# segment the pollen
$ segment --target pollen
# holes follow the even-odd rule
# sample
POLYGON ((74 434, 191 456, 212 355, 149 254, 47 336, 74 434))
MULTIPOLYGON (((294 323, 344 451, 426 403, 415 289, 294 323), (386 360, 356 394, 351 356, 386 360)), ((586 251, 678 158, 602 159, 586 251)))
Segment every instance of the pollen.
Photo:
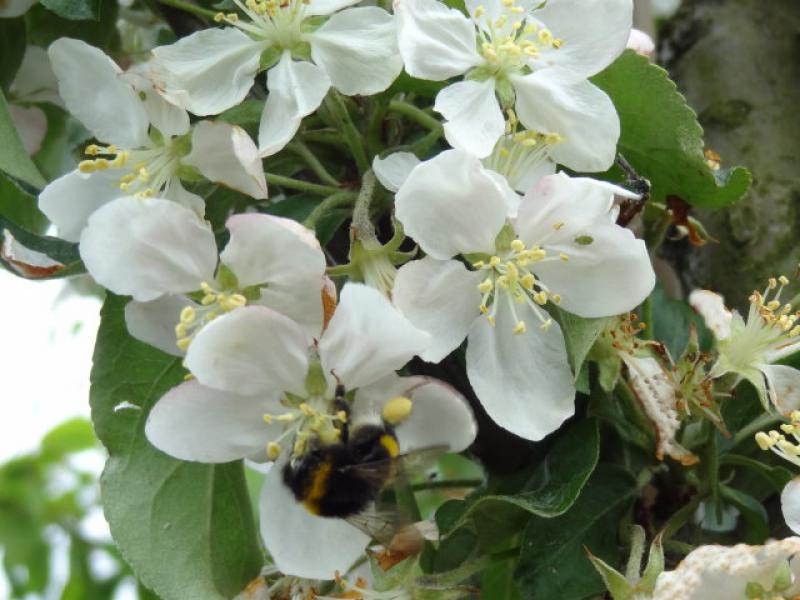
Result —
POLYGON ((549 318, 540 325, 540 328, 544 331, 548 331, 551 327, 553 323, 553 322, 552 318, 549 318))
POLYGON ((267 446, 267 455, 270 460, 274 461, 280 456, 281 452, 281 447, 278 443, 274 442, 270 442, 267 446))
POLYGON ((519 335, 524 333, 527 331, 527 327, 524 321, 519 321, 516 325, 513 330, 514 335, 519 335))
POLYGON ((478 289, 482 294, 486 294, 492 291, 493 287, 493 282, 491 278, 487 278, 478 285, 478 289))
POLYGON ((511 242, 511 249, 515 251, 516 252, 521 252, 525 250, 525 244, 520 239, 516 239, 511 242))
POLYGON ((384 406, 382 412, 382 416, 385 421, 391 425, 397 425, 407 419, 411 413, 413 408, 413 404, 410 398, 403 396, 398 396, 389 400, 384 406))

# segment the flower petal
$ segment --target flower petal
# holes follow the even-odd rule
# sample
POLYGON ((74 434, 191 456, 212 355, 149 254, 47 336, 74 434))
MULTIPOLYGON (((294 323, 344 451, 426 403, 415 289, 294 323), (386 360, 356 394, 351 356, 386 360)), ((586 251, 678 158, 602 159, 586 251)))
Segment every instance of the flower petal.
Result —
POLYGON ((179 320, 180 314, 183 308, 193 305, 193 301, 182 295, 166 295, 155 300, 147 302, 130 301, 125 308, 125 318, 127 329, 133 337, 166 353, 176 356, 183 356, 184 352, 177 347, 176 340, 175 327, 179 320))
POLYGON ((631 31, 627 42, 626 47, 635 51, 636 53, 649 58, 652 58, 655 52, 655 44, 653 40, 646 32, 633 28, 631 31))
POLYGON ((265 46, 264 41, 255 41, 238 29, 232 27, 221 29, 205 29, 188 36, 171 45, 158 47, 153 50, 152 75, 160 92, 169 101, 197 115, 208 115, 217 114, 241 102, 250 90, 259 67, 260 56, 265 46))
POLYGON ((52 70, 49 57, 47 51, 40 47, 29 44, 26 47, 22 62, 10 86, 9 90, 15 98, 28 102, 48 102, 63 108, 64 106, 61 98, 58 93, 58 82, 52 70))
POLYGON ((93 213, 80 239, 80 253, 88 271, 99 283, 116 294, 129 295, 140 301, 153 300, 164 294, 185 292, 198 289, 201 282, 212 280, 217 260, 216 242, 210 227, 198 219, 195 213, 171 201, 157 198, 142 199, 122 196, 93 213))
POLYGON ((267 549, 277 568, 284 574, 307 578, 328 580, 334 578, 337 573, 346 573, 356 560, 362 556, 370 538, 343 519, 318 517, 309 512, 293 495, 282 479, 282 470, 286 459, 276 461, 266 477, 260 500, 260 529, 267 549))
POLYGON ((324 69, 309 62, 292 60, 291 55, 287 50, 283 55, 278 64, 267 73, 267 85, 269 93, 261 118, 259 129, 259 152, 262 157, 270 156, 283 148, 293 137, 299 127, 302 118, 317 109, 324 98, 331 84, 330 79, 324 69))
POLYGON ((476 32, 474 24, 458 10, 450 8, 435 0, 396 0, 394 4, 395 16, 397 20, 399 49, 408 73, 417 78, 439 81, 458 75, 483 62, 476 49, 476 32))
POLYGON ((263 417, 265 413, 280 412, 281 406, 277 400, 269 400, 262 396, 241 396, 204 387, 196 381, 189 381, 173 388, 158 401, 149 413, 145 427, 145 433, 149 441, 160 450, 178 459, 208 463, 222 463, 243 458, 258 452, 272 439, 281 433, 281 424, 266 425, 263 417))
POLYGON ((59 92, 70 112, 84 124, 98 140, 115 144, 123 148, 133 149, 147 145, 149 141, 148 134, 149 121, 144 106, 134 89, 120 77, 122 70, 100 50, 81 41, 68 38, 60 38, 51 44, 48 51, 54 72, 58 80, 59 92))
POLYGON ((396 195, 396 213, 406 232, 417 241, 426 253, 440 260, 446 260, 460 253, 481 252, 494 253, 495 238, 505 223, 507 208, 505 191, 483 167, 477 158, 459 150, 450 150, 441 153, 434 158, 421 164, 412 171, 396 195))
POLYGON ((282 314, 262 306, 246 306, 235 310, 212 321, 199 332, 189 347, 185 363, 201 384, 206 386, 243 395, 253 395, 260 394, 277 397, 286 391, 297 394, 305 394, 304 382, 308 368, 308 347, 306 335, 300 326, 282 314))
POLYGON ((314 233, 292 220, 265 214, 241 214, 229 218, 226 225, 230 233, 230 240, 219 258, 236 274, 240 287, 262 285, 259 302, 289 317, 306 328, 310 336, 318 337, 322 329, 323 311, 321 291, 323 287, 326 261, 314 233))
POLYGON ((35 106, 26 107, 14 104, 9 104, 8 107, 9 114, 22 143, 26 153, 30 156, 34 155, 40 150, 46 134, 48 124, 47 117, 41 109, 35 106))
POLYGON ((557 133, 565 139, 551 149, 551 156, 557 162, 577 171, 604 171, 612 165, 616 154, 616 147, 620 132, 619 119, 613 104, 605 92, 585 80, 575 81, 573 74, 566 70, 553 68, 535 72, 529 75, 512 77, 512 82, 517 94, 515 107, 520 120, 528 129, 544 133, 557 133))
POLYGON ((315 63, 324 69, 335 88, 345 95, 372 95, 387 89, 403 69, 403 64, 397 46, 395 22, 391 14, 380 8, 368 6, 348 9, 334 15, 318 29, 308 36, 311 47, 311 55, 315 63))
POLYGON ((495 94, 495 82, 493 78, 483 81, 462 81, 451 85, 440 91, 436 98, 434 109, 443 115, 447 121, 444 126, 445 137, 450 145, 480 158, 487 157, 505 130, 505 120, 495 94))
POLYGON ((418 329, 396 309, 384 295, 377 290, 362 284, 349 283, 344 286, 338 306, 318 344, 321 362, 325 373, 334 373, 347 388, 357 388, 368 384, 405 365, 414 355, 422 353, 431 342, 430 335, 418 329))
POLYGON ((196 123, 192 130, 192 151, 181 161, 185 164, 194 166, 209 180, 229 187, 258 199, 267 199, 267 186, 261 161, 256 146, 245 131, 240 127, 226 123, 206 120, 196 123))
POLYGON ((332 14, 337 11, 347 7, 351 6, 360 2, 360 0, 309 0, 304 13, 309 16, 324 16, 332 14))
MULTIPOLYGON (((574 413, 575 388, 567 357, 564 339, 558 324, 554 322, 547 332, 535 326, 522 335, 512 334, 516 323, 507 307, 499 307, 496 314, 496 326, 492 327, 485 318, 476 320, 469 334, 466 356, 467 372, 470 383, 488 414, 498 425, 523 438, 536 441, 554 431, 574 413)), ((523 317, 527 307, 521 304, 518 315, 529 323, 537 323, 533 314, 523 317)))
POLYGON ((782 512, 787 525, 794 533, 800 532, 800 477, 796 477, 786 484, 781 494, 781 502, 782 512))
POLYGON ((769 398, 775 408, 788 419, 793 411, 800 410, 800 370, 784 365, 760 365, 759 369, 763 372, 766 378, 769 398))
POLYGON ((633 2, 629 0, 549 0, 543 7, 533 12, 533 17, 546 25, 555 37, 563 41, 559 48, 543 48, 540 53, 539 61, 573 71, 583 77, 588 77, 597 73, 612 63, 625 50, 631 29, 633 14, 633 2))
POLYGON ((161 197, 172 201, 194 212, 200 219, 204 219, 205 209, 205 200, 200 196, 184 189, 179 178, 173 177, 167 181, 165 188, 161 193, 161 197))
POLYGON ((152 79, 150 63, 140 63, 134 65, 125 72, 121 77, 133 87, 136 92, 143 96, 144 106, 151 124, 165 136, 176 136, 186 134, 189 130, 190 125, 188 113, 182 108, 168 102, 158 93, 152 79))
POLYGON ((398 271, 392 294, 393 301, 400 311, 417 327, 431 334, 432 344, 419 356, 424 360, 437 363, 461 344, 479 313, 481 295, 477 288, 483 276, 479 271, 468 271, 460 261, 439 261, 430 257, 405 263, 398 271))
POLYGON ((412 152, 395 152, 382 159, 376 155, 372 164, 374 173, 384 188, 393 192, 397 192, 406 180, 411 171, 422 162, 412 152))
POLYGON ((690 305, 703 319, 706 325, 712 332, 717 340, 721 340, 729 338, 731 334, 731 327, 732 315, 731 311, 726 308, 722 296, 708 290, 696 289, 691 292, 688 299, 690 305))
POLYGON ((76 169, 49 183, 39 195, 38 204, 40 209, 56 227, 61 238, 71 242, 77 242, 91 215, 98 209, 122 194, 117 184, 124 171, 111 169, 87 174, 76 169))

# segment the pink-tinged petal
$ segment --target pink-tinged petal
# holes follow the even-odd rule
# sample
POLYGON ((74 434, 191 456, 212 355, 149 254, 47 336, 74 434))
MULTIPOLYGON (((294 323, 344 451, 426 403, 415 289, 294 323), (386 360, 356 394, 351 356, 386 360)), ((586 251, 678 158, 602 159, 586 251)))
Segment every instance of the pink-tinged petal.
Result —
POLYGON ((44 139, 47 129, 48 124, 46 115, 42 110, 35 106, 25 107, 13 104, 9 104, 8 108, 11 118, 23 144, 25 150, 28 155, 32 155, 38 152, 44 139))
POLYGON ((237 29, 232 27, 221 29, 205 29, 183 38, 171 45, 158 47, 153 50, 153 60, 151 64, 151 73, 157 89, 169 101, 197 115, 210 115, 217 114, 241 102, 250 90, 259 67, 260 56, 267 44, 262 41, 256 41, 237 29))
POLYGON ((781 494, 781 505, 783 516, 788 527, 795 533, 800 533, 800 477, 794 477, 784 488, 781 494))
POLYGON ((121 197, 107 204, 92 214, 81 236, 80 252, 87 269, 97 282, 116 294, 129 295, 140 301, 153 300, 164 294, 181 293, 198 289, 202 281, 212 281, 217 259, 216 245, 213 233, 208 225, 198 219, 195 213, 171 201, 157 198, 142 199, 131 197, 121 197))
POLYGON ((283 428, 281 424, 266 425, 263 417, 265 413, 274 413, 282 410, 278 400, 257 396, 241 396, 204 387, 196 381, 190 381, 177 386, 162 396, 149 413, 145 427, 145 433, 149 441, 160 450, 178 459, 208 463, 223 463, 243 458, 257 453, 272 439, 278 436, 283 428))
POLYGON ((394 0, 394 11, 397 22, 399 47, 407 73, 418 78, 439 81, 464 73, 472 67, 481 64, 482 60, 476 49, 476 30, 472 22, 460 12, 434 0, 394 0))
POLYGON ((192 149, 189 155, 182 159, 182 163, 196 167, 209 181, 222 184, 257 199, 267 199, 267 186, 261 160, 256 146, 247 133, 240 127, 226 123, 206 120, 196 123, 192 130, 192 149))
POLYGON ((357 559, 362 555, 370 540, 368 536, 343 519, 318 517, 309 512, 302 503, 298 502, 282 480, 282 468, 286 464, 284 459, 276 462, 267 474, 260 498, 260 529, 267 551, 282 574, 306 578, 328 580, 333 579, 337 573, 346 573, 357 559))
POLYGON ((434 109, 443 115, 446 120, 444 127, 445 136, 449 144, 455 148, 465 151, 479 158, 487 157, 505 130, 505 121, 498 101, 495 95, 495 82, 493 78, 483 81, 463 81, 455 83, 440 91, 436 98, 434 109))
POLYGON ((725 307, 723 297, 709 290, 697 289, 690 293, 688 301, 691 306, 703 319, 706 325, 712 332, 717 340, 723 340, 729 338, 731 334, 731 324, 733 316, 730 310, 725 307))
POLYGON ((766 378, 768 396, 773 406, 782 414, 788 418, 795 411, 800 410, 800 370, 784 365, 762 365, 758 368, 763 372, 766 378))
POLYGON ((407 152, 397 152, 387 156, 383 159, 376 155, 372 162, 373 170, 377 178, 386 189, 393 192, 397 192, 406 180, 411 171, 422 162, 413 153, 407 152))
POLYGON ((477 158, 459 150, 450 150, 441 153, 434 158, 421 164, 412 171, 396 195, 396 215, 403 225, 406 233, 418 243, 426 253, 435 258, 445 260, 461 253, 481 252, 494 253, 495 239, 505 222, 508 209, 506 191, 483 167, 477 158))
POLYGON ((507 306, 498 307, 494 328, 485 318, 476 320, 469 334, 466 356, 467 372, 471 386, 489 415, 498 425, 523 438, 538 441, 559 428, 562 423, 574 413, 575 390, 562 333, 555 321, 546 332, 537 326, 538 321, 533 314, 528 314, 525 304, 518 307, 518 316, 528 323, 528 332, 518 335, 512 334, 516 322, 507 306))
POLYGON ((437 363, 461 344, 479 313, 481 295, 477 287, 483 277, 479 271, 469 271, 459 261, 440 261, 428 257, 404 264, 398 271, 392 295, 395 305, 416 327, 431 334, 432 344, 419 356, 424 360, 437 363))
POLYGON ((175 327, 179 321, 180 314, 183 308, 194 305, 194 302, 185 296, 179 295, 166 295, 155 300, 147 302, 130 301, 125 308, 125 318, 127 329, 133 337, 166 353, 176 356, 184 356, 184 352, 178 348, 175 327))
POLYGON ((115 144, 122 148, 139 148, 149 143, 148 133, 149 121, 143 104, 132 86, 121 79, 121 69, 100 50, 81 41, 68 38, 60 38, 51 44, 48 51, 54 72, 58 80, 59 92, 69 111, 83 123, 99 141, 115 144))
POLYGON ((559 48, 543 48, 540 53, 539 62, 553 65, 573 71, 583 77, 588 77, 597 73, 612 63, 625 49, 631 28, 633 13, 633 0, 549 0, 543 7, 533 12, 533 16, 547 27, 555 37, 564 42, 559 48))
POLYGON ((58 94, 58 82, 52 70, 49 57, 46 50, 40 47, 28 44, 26 47, 22 62, 9 88, 12 96, 26 102, 48 102, 64 108, 63 102, 58 94))
POLYGON ((352 389, 366 385, 402 367, 415 355, 422 353, 432 341, 430 335, 418 329, 394 307, 386 297, 376 289, 361 284, 349 283, 343 287, 340 301, 334 315, 319 342, 319 354, 325 373, 334 373, 346 387, 352 389))
POLYGON ((203 327, 188 348, 185 364, 202 385, 242 395, 264 395, 268 397, 279 397, 286 391, 300 395, 305 395, 304 383, 308 367, 308 347, 306 334, 300 326, 284 315, 262 306, 245 306, 220 317, 203 327))
POLYGON ((544 133, 555 133, 564 138, 562 142, 552 147, 551 156, 557 162, 577 171, 593 172, 606 170, 612 165, 616 155, 616 147, 620 132, 619 118, 613 104, 606 93, 584 79, 575 80, 575 75, 566 69, 542 69, 526 76, 516 76, 511 79, 517 94, 515 107, 520 120, 527 129, 544 133))
POLYGON ((372 95, 387 89, 403 69, 403 64, 397 47, 395 21, 391 14, 380 8, 368 6, 348 9, 334 15, 318 29, 308 36, 313 61, 325 70, 335 88, 346 95, 372 95))
POLYGON ((633 50, 638 54, 651 58, 652 58, 655 52, 655 44, 652 38, 646 33, 638 29, 632 28, 626 47, 633 50))
POLYGON ((303 118, 318 108, 330 88, 331 82, 326 72, 320 67, 309 62, 292 60, 290 52, 286 51, 276 66, 267 73, 267 85, 269 93, 261 118, 259 129, 259 152, 262 157, 270 156, 281 150, 293 138, 303 118))
POLYGON ((289 317, 306 328, 309 336, 318 337, 322 329, 323 319, 322 292, 326 264, 324 255, 314 233, 293 220, 264 214, 241 214, 229 218, 226 224, 231 238, 219 258, 236 274, 240 287, 261 286, 261 296, 259 302, 289 317))

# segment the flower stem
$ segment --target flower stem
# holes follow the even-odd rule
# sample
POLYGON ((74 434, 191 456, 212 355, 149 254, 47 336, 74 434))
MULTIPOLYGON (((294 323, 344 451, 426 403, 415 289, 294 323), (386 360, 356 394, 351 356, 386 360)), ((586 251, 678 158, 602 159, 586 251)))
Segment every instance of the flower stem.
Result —
POLYGON ((696 494, 688 503, 672 515, 668 520, 662 530, 662 538, 666 545, 666 540, 673 536, 689 522, 695 513, 702 499, 700 494, 696 494))
POLYGON ((332 176, 316 156, 303 142, 296 140, 289 145, 288 149, 293 152, 305 161, 308 166, 323 183, 329 185, 338 186, 339 182, 336 178, 332 176))
POLYGON ((266 177, 268 183, 295 190, 324 196, 328 196, 342 192, 341 188, 327 185, 321 185, 275 174, 267 174, 266 177))
POLYGON ((754 435, 758 432, 769 428, 782 421, 781 417, 770 413, 766 413, 761 415, 740 429, 734 436, 730 448, 734 448, 746 440, 752 440, 754 435))
POLYGON ((390 102, 388 108, 390 112, 395 112, 404 116, 428 129, 441 131, 443 127, 440 121, 426 113, 426 112, 412 104, 404 101, 395 100, 390 102))
POLYGON ((349 148, 356 162, 360 174, 366 173, 370 166, 360 133, 351 119, 349 112, 339 92, 332 90, 326 97, 325 104, 349 148))
POLYGON ((196 15, 204 18, 213 19, 217 13, 214 11, 208 10, 183 0, 157 0, 159 3, 179 9, 196 15))
POLYGON ((340 206, 348 204, 356 199, 356 193, 349 191, 341 191, 336 194, 329 196, 323 200, 315 207, 304 221, 304 225, 310 229, 315 229, 317 222, 324 216, 332 210, 340 206))
POLYGON ((377 238, 374 227, 370 219, 369 213, 376 182, 376 178, 372 170, 368 169, 364 174, 362 178, 362 186, 354 207, 351 226, 355 233, 355 238, 363 241, 368 240, 377 240, 377 238))
POLYGON ((317 143, 346 149, 347 145, 341 134, 332 129, 316 129, 303 132, 300 136, 307 142, 317 143))
POLYGON ((642 320, 646 325, 645 329, 642 332, 643 339, 650 340, 655 340, 654 323, 654 317, 652 301, 652 296, 648 296, 643 302, 641 306, 642 320))

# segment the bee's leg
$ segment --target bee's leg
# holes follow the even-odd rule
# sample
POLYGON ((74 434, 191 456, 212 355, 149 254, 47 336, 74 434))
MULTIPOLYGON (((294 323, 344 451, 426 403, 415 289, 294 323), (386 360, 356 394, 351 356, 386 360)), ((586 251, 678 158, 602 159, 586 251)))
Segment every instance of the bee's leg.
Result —
POLYGON ((347 444, 349 436, 349 424, 351 412, 351 408, 346 398, 346 389, 339 379, 334 370, 331 370, 331 374, 335 379, 337 383, 335 390, 334 401, 334 408, 336 412, 343 412, 345 416, 345 420, 341 424, 341 436, 340 441, 347 444))

